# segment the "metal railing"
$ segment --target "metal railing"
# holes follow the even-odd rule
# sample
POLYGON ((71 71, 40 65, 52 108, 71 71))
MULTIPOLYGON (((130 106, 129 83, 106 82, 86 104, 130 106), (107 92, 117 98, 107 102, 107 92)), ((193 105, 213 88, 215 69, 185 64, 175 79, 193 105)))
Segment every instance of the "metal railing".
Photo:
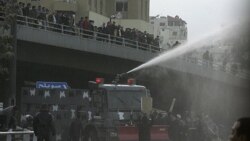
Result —
MULTIPOLYGON (((148 44, 147 44, 133 40, 116 36, 112 36, 112 35, 94 31, 81 29, 77 27, 74 26, 74 27, 61 24, 54 23, 42 20, 32 18, 25 16, 17 15, 17 23, 20 25, 28 26, 33 28, 37 28, 43 30, 44 30, 66 34, 74 36, 78 36, 84 38, 95 40, 101 42, 109 43, 111 45, 117 45, 117 47, 121 46, 122 47, 127 47, 136 49, 141 50, 146 52, 157 53, 161 53, 168 50, 152 45, 148 44)), ((201 59, 197 58, 193 58, 184 56, 185 57, 177 57, 189 63, 195 64, 206 68, 231 74, 237 77, 238 77, 246 79, 250 79, 250 73, 247 71, 239 69, 235 70, 230 66, 225 66, 222 64, 213 62, 212 64, 211 62, 201 59)), ((0 21, 5 19, 4 18, 4 13, 0 13, 0 21)))
POLYGON ((37 139, 35 135, 34 136, 34 131, 26 130, 22 131, 7 131, 5 132, 1 131, 0 134, 0 140, 3 141, 36 141, 37 139))
POLYGON ((56 2, 60 2, 71 3, 76 4, 76 0, 55 0, 56 2))
POLYGON ((35 28, 42 29, 49 31, 57 32, 59 33, 66 34, 74 36, 79 36, 83 38, 93 39, 97 41, 111 43, 109 44, 114 44, 119 46, 128 47, 129 47, 146 51, 154 53, 161 52, 162 50, 164 50, 159 47, 149 44, 147 44, 133 40, 127 38, 123 38, 118 36, 114 36, 112 35, 99 32, 90 30, 88 30, 76 27, 77 26, 69 26, 61 24, 51 22, 42 20, 36 19, 29 17, 25 16, 17 15, 17 23, 21 25, 24 25, 35 28))

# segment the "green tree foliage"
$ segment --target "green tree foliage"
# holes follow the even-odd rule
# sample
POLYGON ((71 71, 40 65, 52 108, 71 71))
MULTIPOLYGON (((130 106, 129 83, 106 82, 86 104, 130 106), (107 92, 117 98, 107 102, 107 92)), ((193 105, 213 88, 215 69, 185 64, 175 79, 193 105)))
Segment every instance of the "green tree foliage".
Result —
POLYGON ((17 4, 16 0, 8 0, 6 4, 1 6, 0 7, 0 81, 4 80, 9 78, 9 73, 10 65, 14 56, 14 50, 13 50, 15 43, 15 34, 17 34, 13 32, 13 29, 16 28, 16 22, 17 4))

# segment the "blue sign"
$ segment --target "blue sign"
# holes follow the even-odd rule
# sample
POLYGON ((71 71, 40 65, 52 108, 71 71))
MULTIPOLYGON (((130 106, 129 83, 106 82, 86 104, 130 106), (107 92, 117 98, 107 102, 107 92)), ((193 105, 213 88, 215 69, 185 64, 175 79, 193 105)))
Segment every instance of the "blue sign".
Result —
POLYGON ((69 87, 67 83, 68 82, 51 82, 37 81, 36 84, 36 88, 40 88, 55 89, 68 89, 69 87))

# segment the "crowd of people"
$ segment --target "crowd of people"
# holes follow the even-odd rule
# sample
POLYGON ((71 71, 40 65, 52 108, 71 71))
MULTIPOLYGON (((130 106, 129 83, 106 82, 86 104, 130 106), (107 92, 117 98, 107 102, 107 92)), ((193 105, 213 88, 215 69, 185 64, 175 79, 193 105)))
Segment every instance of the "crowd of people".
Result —
MULTIPOLYGON (((152 45, 157 48, 159 48, 159 37, 154 38, 153 34, 150 34, 145 31, 143 32, 135 28, 128 28, 124 29, 121 25, 117 25, 115 21, 111 21, 111 19, 105 23, 105 21, 100 28, 94 25, 94 21, 89 19, 88 17, 81 17, 77 23, 75 17, 75 13, 71 12, 50 11, 46 8, 41 6, 33 6, 29 3, 26 4, 22 2, 18 2, 17 11, 19 15, 26 16, 34 19, 29 19, 28 22, 33 22, 40 26, 37 27, 43 28, 43 24, 49 26, 56 28, 62 28, 59 26, 63 26, 64 30, 69 31, 69 33, 75 32, 76 28, 80 28, 83 37, 90 38, 96 35, 98 40, 107 41, 111 40, 112 42, 120 44, 123 42, 123 39, 133 45, 136 45, 137 43, 145 48, 149 48, 148 44, 152 45)), ((5 0, 1 0, 1 4, 3 5, 6 3, 5 0)), ((24 20, 23 18, 18 20, 24 20)))
MULTIPOLYGON (((146 113, 140 115, 130 123, 138 128, 139 134, 139 141, 150 141, 151 139, 150 130, 153 125, 167 125, 168 129, 168 134, 170 141, 223 141, 228 139, 228 132, 224 134, 224 139, 219 128, 208 115, 203 114, 199 115, 192 112, 188 112, 186 111, 183 115, 164 112, 165 113, 153 111, 150 115, 144 114, 146 113)), ((33 130, 35 135, 38 139, 38 141, 43 140, 47 141, 51 140, 52 136, 56 137, 56 129, 54 124, 55 120, 50 112, 48 105, 42 104, 40 110, 34 117, 27 115, 23 118, 21 116, 21 126, 28 129, 33 130)), ((98 131, 93 130, 91 126, 88 127, 89 124, 83 122, 88 120, 86 114, 83 119, 78 111, 75 117, 71 122, 68 133, 63 133, 69 135, 67 138, 72 141, 75 141, 80 139, 84 140, 88 140, 89 137, 93 138, 97 137, 95 133, 89 131, 98 131)), ((230 136, 230 141, 249 141, 250 121, 250 117, 246 118, 241 118, 236 121, 233 125, 232 132, 230 136)), ((18 123, 17 117, 18 109, 14 106, 8 109, 12 109, 10 113, 10 119, 8 123, 8 127, 13 130, 17 129, 18 123)), ((0 116, 3 116, 1 112, 0 110, 0 116)), ((223 129, 227 130, 224 125, 223 129)))
POLYGON ((191 140, 203 141, 222 140, 225 136, 223 132, 220 128, 208 115, 202 114, 197 114, 194 112, 190 112, 186 111, 183 115, 179 114, 167 113, 161 113, 153 112, 153 114, 151 114, 151 118, 156 125, 169 125, 168 132, 169 130, 169 134, 171 141, 193 141, 191 140))

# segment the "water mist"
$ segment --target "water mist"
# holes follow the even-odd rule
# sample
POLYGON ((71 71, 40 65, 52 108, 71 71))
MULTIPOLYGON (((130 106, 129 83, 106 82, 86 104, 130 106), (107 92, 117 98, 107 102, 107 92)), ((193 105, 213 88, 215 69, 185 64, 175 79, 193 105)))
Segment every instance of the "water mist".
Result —
POLYGON ((143 64, 127 72, 128 73, 134 72, 144 68, 159 64, 163 62, 167 61, 171 59, 179 56, 190 52, 203 47, 207 45, 211 45, 211 44, 219 41, 224 40, 227 38, 231 38, 227 35, 232 35, 233 31, 232 29, 236 26, 234 25, 236 24, 232 25, 217 29, 212 32, 209 33, 199 37, 194 40, 188 42, 174 49, 164 52, 158 56, 143 64))

